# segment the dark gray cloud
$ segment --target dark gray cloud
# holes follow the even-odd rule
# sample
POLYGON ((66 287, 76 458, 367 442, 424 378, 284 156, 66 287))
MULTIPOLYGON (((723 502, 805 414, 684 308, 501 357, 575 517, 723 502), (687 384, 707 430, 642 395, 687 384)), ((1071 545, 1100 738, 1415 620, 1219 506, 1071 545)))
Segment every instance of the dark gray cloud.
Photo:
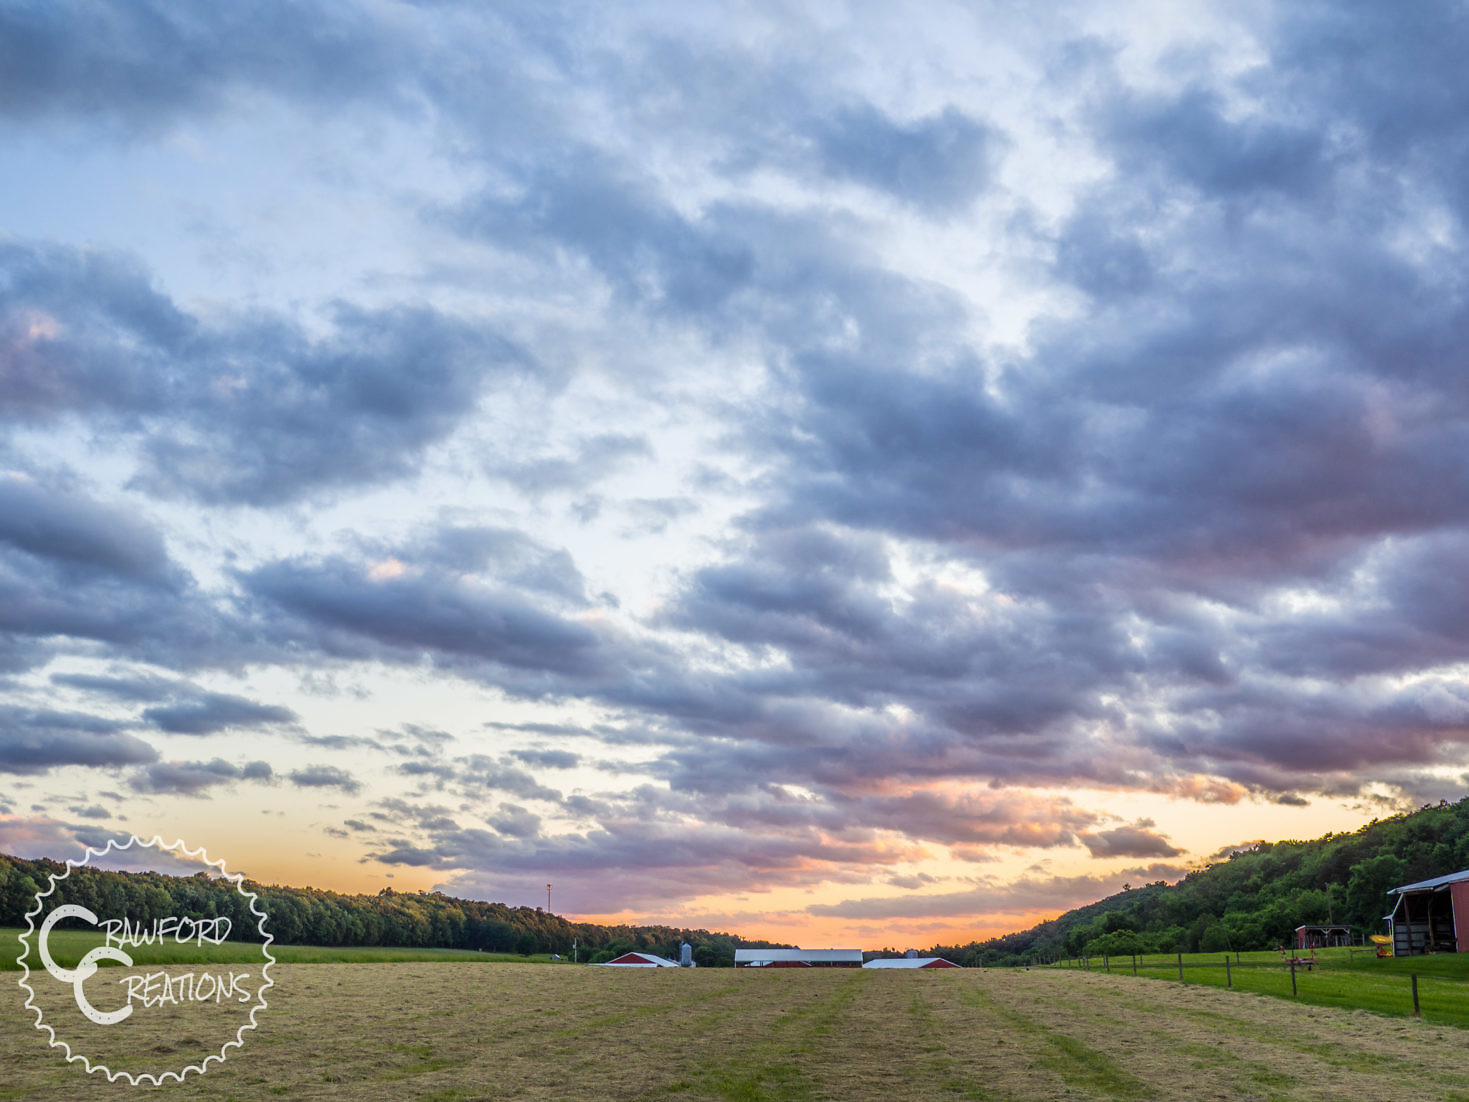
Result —
POLYGON ((262 653, 228 605, 204 595, 186 570, 171 558, 159 533, 131 512, 81 493, 63 478, 0 478, 0 491, 6 505, 0 535, 0 653, 39 642, 41 655, 61 647, 92 644, 132 661, 186 668, 213 663, 234 664, 262 653))
POLYGON ((331 765, 313 765, 301 769, 293 770, 286 775, 293 785, 306 788, 336 788, 348 794, 354 794, 361 790, 361 784, 347 771, 331 765))
POLYGON ((490 816, 487 821, 491 827, 504 836, 512 838, 535 838, 541 833, 541 817, 518 805, 501 802, 496 813, 490 816))
POLYGON ((330 334, 312 337, 288 318, 259 315, 205 323, 180 311, 134 259, 94 251, 0 242, 0 339, 12 349, 11 368, 0 382, 0 408, 10 421, 38 423, 69 413, 90 415, 98 428, 141 437, 141 462, 134 485, 154 493, 213 502, 282 503, 319 490, 401 477, 411 472, 427 446, 443 438, 471 412, 488 380, 524 371, 524 356, 498 335, 423 306, 401 305, 372 312, 340 301, 334 307, 330 334))
POLYGON ((185 112, 218 110, 235 92, 258 90, 328 103, 351 97, 391 100, 403 96, 391 76, 409 40, 391 33, 390 24, 345 7, 316 13, 284 3, 265 3, 246 16, 223 9, 185 13, 166 4, 142 3, 115 9, 78 1, 43 5, 6 5, 0 15, 0 114, 20 119, 52 121, 70 116, 110 121, 130 132, 151 133, 185 112))
POLYGON ((52 683, 92 694, 134 702, 155 702, 165 700, 179 689, 180 682, 151 675, 125 675, 52 674, 49 679, 52 683))
POLYGON ((529 772, 504 759, 482 754, 472 754, 447 761, 425 762, 412 760, 397 767, 397 771, 406 776, 422 778, 437 789, 452 788, 469 800, 480 800, 489 792, 504 793, 528 800, 543 800, 558 804, 563 797, 559 791, 542 784, 529 772))
POLYGON ((229 730, 294 723, 298 717, 290 709, 276 705, 265 705, 241 697, 220 693, 200 693, 192 699, 176 704, 145 709, 142 714, 143 718, 161 730, 174 734, 207 735, 229 730))
POLYGON ((1143 858, 1180 856, 1184 851, 1174 846, 1163 836, 1149 828, 1154 824, 1150 821, 1146 820, 1133 825, 1082 833, 1080 839, 1094 857, 1108 858, 1113 857, 1143 858))
POLYGON ((922 207, 947 212, 960 208, 988 187, 992 159, 990 148, 996 139, 987 127, 954 108, 904 125, 868 104, 842 110, 817 125, 814 135, 822 167, 830 176, 849 179, 922 207))
POLYGON ((1304 201, 1317 201, 1332 172, 1332 154, 1325 136, 1302 120, 1267 116, 1230 120, 1228 108, 1216 91, 1193 87, 1184 91, 1152 96, 1130 96, 1122 91, 1109 106, 1111 116, 1104 121, 1108 146, 1136 188, 1139 176, 1156 173, 1162 186, 1191 185, 1212 199, 1233 199, 1242 194, 1274 190, 1304 201))
POLYGON ((1007 883, 988 881, 975 889, 957 892, 852 899, 833 904, 814 904, 806 909, 813 915, 849 918, 903 918, 937 916, 1002 915, 1031 915, 1038 911, 1060 913, 1116 893, 1129 882, 1152 882, 1177 879, 1189 870, 1184 866, 1155 863, 1112 874, 1052 877, 1027 877, 1007 883))
POLYGON ((109 575, 144 584, 166 584, 176 572, 157 530, 139 521, 131 511, 108 506, 65 491, 18 478, 0 478, 0 542, 34 559, 43 560, 83 576, 109 575))
POLYGON ((155 761, 159 754, 150 744, 127 732, 125 724, 88 714, 23 708, 0 703, 0 771, 16 774, 42 773, 59 766, 117 767, 155 761))
POLYGON ((400 557, 408 564, 421 563, 447 571, 478 574, 498 583, 579 603, 587 602, 585 581, 566 549, 549 547, 514 529, 450 525, 436 529, 418 542, 399 549, 381 549, 385 557, 400 557))
POLYGON ((219 334, 202 353, 217 371, 215 389, 190 395, 198 423, 226 427, 206 435, 156 434, 147 439, 139 484, 165 494, 265 505, 296 498, 317 488, 352 485, 401 477, 413 471, 425 447, 445 437, 473 408, 487 377, 519 368, 519 355, 503 340, 425 308, 401 308, 373 313, 342 305, 336 315, 336 333, 327 341, 309 341, 276 322, 257 323, 239 332, 219 334))
POLYGON ((211 788, 241 780, 270 781, 273 775, 271 767, 265 761, 253 761, 240 766, 216 757, 209 762, 189 761, 156 762, 133 774, 129 781, 130 787, 136 792, 153 795, 172 794, 191 796, 201 796, 211 788))
POLYGON ((560 769, 568 769, 576 767, 581 761, 580 756, 569 751, 547 750, 515 750, 510 752, 510 756, 533 767, 560 769))
POLYGON ((491 664, 538 673, 589 676, 603 670, 612 660, 605 639, 591 628, 514 588, 493 583, 481 584, 445 570, 401 570, 395 565, 373 577, 373 565, 336 558, 321 560, 294 559, 267 564, 241 578, 246 590, 280 619, 282 634, 299 636, 330 654, 359 658, 378 656, 413 661, 426 654, 452 667, 491 664))

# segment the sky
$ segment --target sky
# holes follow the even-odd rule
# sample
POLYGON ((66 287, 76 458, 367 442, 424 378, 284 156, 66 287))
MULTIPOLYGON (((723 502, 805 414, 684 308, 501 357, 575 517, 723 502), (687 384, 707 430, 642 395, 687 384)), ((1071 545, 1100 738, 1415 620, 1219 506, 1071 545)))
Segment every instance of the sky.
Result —
POLYGON ((228 5, 0 0, 0 852, 62 858, 118 834, 176 837, 256 879, 348 891, 425 890, 530 905, 589 920, 658 921, 820 945, 931 946, 1011 931, 1134 884, 1170 880, 1255 839, 1308 838, 1465 793, 1469 767, 1469 371, 1465 367, 1469 13, 1460 3, 688 4, 267 3, 228 5))

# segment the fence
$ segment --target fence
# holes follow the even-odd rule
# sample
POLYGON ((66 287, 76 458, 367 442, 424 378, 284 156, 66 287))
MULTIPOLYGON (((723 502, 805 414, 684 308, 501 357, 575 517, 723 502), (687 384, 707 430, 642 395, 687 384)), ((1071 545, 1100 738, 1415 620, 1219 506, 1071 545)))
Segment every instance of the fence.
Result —
POLYGON ((1071 958, 1057 964, 1061 967, 1210 986, 1302 1001, 1312 1004, 1364 1010, 1395 1017, 1414 1016, 1441 1023, 1469 1027, 1469 953, 1461 958, 1420 958, 1380 961, 1370 951, 1342 949, 1309 957, 1275 953, 1231 953, 1226 955, 1158 954, 1092 958, 1071 958))

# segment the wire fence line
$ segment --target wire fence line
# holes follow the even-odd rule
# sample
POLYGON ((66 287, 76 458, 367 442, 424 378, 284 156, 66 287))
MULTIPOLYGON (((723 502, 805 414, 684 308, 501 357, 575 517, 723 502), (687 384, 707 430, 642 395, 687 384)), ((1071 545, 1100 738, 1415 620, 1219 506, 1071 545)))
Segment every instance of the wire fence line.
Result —
POLYGON ((1307 1003, 1374 1012, 1392 1017, 1416 1017, 1469 1029, 1469 959, 1427 959, 1410 970, 1400 962, 1378 960, 1373 950, 1341 949, 1328 956, 1302 956, 1292 953, 1231 953, 1214 956, 1180 953, 1068 958, 1056 961, 1057 967, 1217 987, 1254 994, 1297 999, 1307 1003))

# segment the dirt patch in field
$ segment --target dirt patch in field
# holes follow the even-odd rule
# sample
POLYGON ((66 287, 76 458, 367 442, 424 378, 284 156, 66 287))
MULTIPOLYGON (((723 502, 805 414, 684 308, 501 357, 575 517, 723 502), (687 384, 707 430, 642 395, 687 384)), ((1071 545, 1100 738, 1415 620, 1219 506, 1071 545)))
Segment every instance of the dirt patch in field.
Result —
MULTIPOLYGON (((279 966, 269 1011, 224 1066, 165 1090, 177 1098, 418 1099, 458 1102, 480 1099, 1060 1099, 1064 1098, 1319 1099, 1408 1096, 1418 1099, 1469 1099, 1469 1032, 1241 994, 1088 973, 984 970, 918 973, 840 970, 730 971, 628 971, 543 965, 430 963, 279 966)), ((21 1010, 22 993, 0 1000, 0 1098, 137 1098, 135 1087, 108 1084, 65 1064, 21 1010)))

